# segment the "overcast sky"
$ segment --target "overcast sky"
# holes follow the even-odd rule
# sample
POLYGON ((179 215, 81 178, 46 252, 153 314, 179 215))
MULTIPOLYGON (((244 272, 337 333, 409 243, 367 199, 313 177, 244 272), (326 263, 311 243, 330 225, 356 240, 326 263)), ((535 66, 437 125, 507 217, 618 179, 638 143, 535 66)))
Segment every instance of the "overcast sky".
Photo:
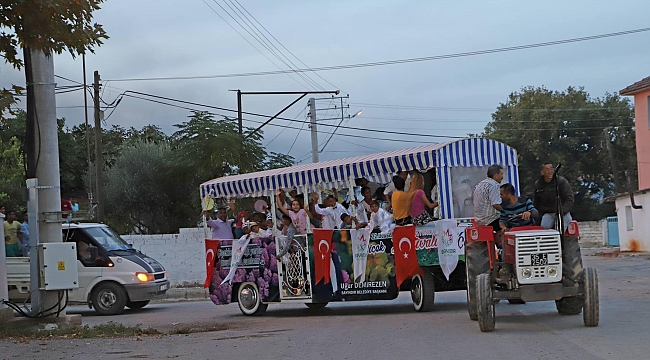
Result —
MULTIPOLYGON (((236 110, 236 95, 228 89, 247 91, 289 91, 327 89, 349 94, 345 116, 364 110, 362 115, 345 122, 345 126, 423 134, 461 136, 482 131, 492 112, 512 92, 529 85, 564 91, 569 86, 583 86, 594 98, 618 90, 649 75, 650 32, 548 47, 477 56, 394 65, 308 73, 311 85, 297 75, 278 75, 166 81, 109 81, 119 79, 232 74, 288 69, 218 6, 224 6, 234 17, 234 0, 108 0, 94 16, 111 37, 87 59, 88 82, 92 82, 92 72, 98 69, 105 82, 104 101, 110 102, 126 89, 236 110), (246 40, 212 10, 225 18, 246 40)), ((276 43, 277 47, 300 68, 329 66, 441 55, 566 39, 648 27, 648 1, 519 1, 267 1, 239 0, 240 4, 249 12, 298 59, 276 43)), ((360 135, 377 139, 365 139, 335 135, 321 155, 321 160, 413 146, 421 142, 440 142, 446 138, 419 137, 338 129, 337 134, 360 135)), ((173 125, 185 121, 190 111, 125 97, 106 123, 139 128, 148 124, 157 125, 170 135, 174 130, 173 125)), ((267 125, 263 143, 270 152, 289 153, 298 160, 311 161, 309 132, 305 124, 302 131, 267 125)), ((243 109, 255 113, 274 114, 292 101, 294 96, 249 96, 244 96, 243 109)), ((79 91, 57 96, 58 115, 72 125, 84 122, 83 108, 71 107, 83 105, 83 93, 79 91)), ((55 57, 55 74, 78 81, 82 80, 82 59, 63 54, 55 57)), ((5 64, 0 68, 0 86, 24 83, 24 75, 5 64)), ((307 100, 303 99, 282 116, 305 122, 307 100)), ((319 139, 321 146, 326 142, 333 127, 320 126, 319 139)), ((318 111, 319 119, 341 117, 340 110, 318 111)), ((300 128, 303 124, 274 119, 273 124, 300 128)), ((335 103, 319 100, 318 108, 332 107, 335 103)), ((323 124, 338 125, 338 120, 322 120, 323 124)), ((58 78, 58 85, 73 85, 58 78)), ((246 126, 257 127, 256 123, 245 121, 246 126)), ((247 116, 258 122, 266 119, 247 116)))

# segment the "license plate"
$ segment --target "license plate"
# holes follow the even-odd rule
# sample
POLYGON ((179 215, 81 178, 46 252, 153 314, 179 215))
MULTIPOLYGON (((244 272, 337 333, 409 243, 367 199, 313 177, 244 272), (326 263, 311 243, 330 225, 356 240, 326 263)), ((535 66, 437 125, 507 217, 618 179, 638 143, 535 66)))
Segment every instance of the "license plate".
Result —
POLYGON ((548 257, 547 253, 540 253, 538 254, 531 254, 531 266, 544 266, 548 264, 548 257))
POLYGON ((168 284, 163 284, 165 285, 160 285, 160 291, 163 291, 168 290, 168 284))

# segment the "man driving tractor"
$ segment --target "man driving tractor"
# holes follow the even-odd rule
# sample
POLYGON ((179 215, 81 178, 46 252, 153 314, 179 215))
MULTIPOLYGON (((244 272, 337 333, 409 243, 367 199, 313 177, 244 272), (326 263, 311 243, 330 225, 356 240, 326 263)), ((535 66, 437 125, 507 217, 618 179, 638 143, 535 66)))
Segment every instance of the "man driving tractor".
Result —
POLYGON ((505 231, 507 231, 513 227, 530 226, 538 223, 539 213, 531 201, 531 200, 526 197, 516 197, 514 185, 508 183, 500 186, 500 195, 502 200, 500 214, 500 228, 505 231))

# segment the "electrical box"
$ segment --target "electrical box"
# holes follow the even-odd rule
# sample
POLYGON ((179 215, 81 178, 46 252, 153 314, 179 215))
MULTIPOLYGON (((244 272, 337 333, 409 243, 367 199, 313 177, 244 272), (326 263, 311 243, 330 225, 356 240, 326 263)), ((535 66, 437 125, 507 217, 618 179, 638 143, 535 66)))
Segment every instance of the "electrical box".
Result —
POLYGON ((78 275, 76 243, 47 243, 38 245, 38 249, 40 270, 40 277, 39 286, 41 290, 59 290, 78 289, 78 275))

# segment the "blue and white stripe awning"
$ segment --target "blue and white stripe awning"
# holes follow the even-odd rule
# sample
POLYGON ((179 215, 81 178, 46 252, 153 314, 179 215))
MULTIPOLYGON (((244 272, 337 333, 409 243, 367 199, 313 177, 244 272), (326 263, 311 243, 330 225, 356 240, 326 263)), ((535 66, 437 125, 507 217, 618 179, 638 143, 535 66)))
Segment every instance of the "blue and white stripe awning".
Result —
POLYGON ((364 178, 379 183, 388 183, 395 172, 399 171, 422 170, 432 168, 464 166, 486 166, 494 164, 517 165, 517 154, 514 149, 502 143, 492 140, 480 138, 468 138, 454 141, 427 145, 411 148, 315 163, 306 164, 252 173, 224 177, 211 180, 201 184, 200 189, 202 198, 209 196, 216 198, 229 197, 266 196, 277 189, 307 186, 311 191, 318 187, 329 188, 347 183, 350 178, 364 178))

